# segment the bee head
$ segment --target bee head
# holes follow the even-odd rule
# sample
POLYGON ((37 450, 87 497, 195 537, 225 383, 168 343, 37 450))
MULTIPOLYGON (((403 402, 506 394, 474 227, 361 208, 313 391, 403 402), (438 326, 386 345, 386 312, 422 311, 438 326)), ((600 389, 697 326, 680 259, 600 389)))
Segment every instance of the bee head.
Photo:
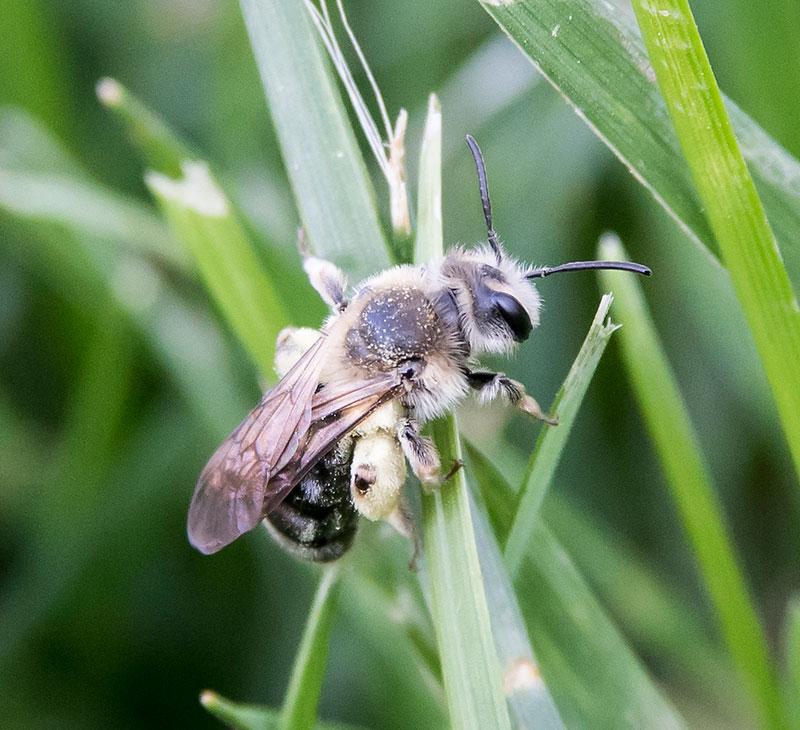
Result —
POLYGON ((455 298, 461 329, 473 353, 506 353, 528 338, 532 330, 539 322, 540 298, 536 289, 526 278, 526 268, 502 252, 498 259, 495 247, 485 246, 473 250, 456 249, 447 256, 442 267, 448 289, 455 298))
POLYGON ((533 267, 521 264, 506 254, 494 229, 485 163, 479 146, 473 137, 467 135, 466 140, 475 162, 482 206, 488 234, 487 244, 474 250, 457 249, 445 259, 442 271, 456 300, 462 329, 473 352, 502 352, 527 339, 532 329, 539 324, 540 297, 531 280, 548 276, 555 273, 593 269, 618 269, 646 275, 651 273, 649 268, 636 263, 608 261, 579 261, 552 267, 533 267))

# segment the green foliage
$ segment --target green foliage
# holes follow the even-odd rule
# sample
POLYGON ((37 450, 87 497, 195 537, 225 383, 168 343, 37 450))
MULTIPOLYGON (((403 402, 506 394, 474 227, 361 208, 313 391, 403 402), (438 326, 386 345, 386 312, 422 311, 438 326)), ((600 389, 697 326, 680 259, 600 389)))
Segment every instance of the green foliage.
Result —
POLYGON ((310 17, 302 1, 242 0, 242 10, 280 142, 286 166, 312 250, 335 262, 357 280, 389 264, 387 248, 375 207, 375 196, 365 167, 310 17), (362 255, 366 247, 369 256, 362 255))
MULTIPOLYGON (((734 233, 767 243, 763 228, 713 221, 729 192, 697 193, 693 168, 719 158, 719 148, 689 143, 674 124, 628 3, 618 0, 525 0, 477 3, 347 3, 353 29, 374 69, 394 124, 385 154, 405 152, 394 136, 408 108, 408 188, 415 190, 416 257, 485 235, 464 133, 478 137, 489 165, 496 224, 512 254, 535 263, 591 258, 599 232, 616 226, 656 274, 643 285, 671 374, 683 397, 682 422, 669 407, 640 424, 626 370, 631 363, 657 377, 649 343, 620 358, 615 346, 584 361, 580 344, 597 302, 589 274, 542 282, 542 324, 509 361, 486 363, 505 370, 561 415, 561 426, 544 429, 495 407, 467 407, 435 429, 447 469, 462 443, 467 465, 421 506, 425 554, 421 575, 408 572, 409 543, 365 520, 337 579, 336 601, 318 572, 287 558, 259 529, 211 559, 193 554, 183 532, 188 501, 202 462, 258 398, 257 377, 270 371, 274 333, 287 324, 319 325, 324 310, 299 267, 295 230, 302 223, 312 249, 344 266, 352 282, 411 254, 394 214, 404 177, 387 186, 360 151, 376 145, 355 132, 338 83, 304 3, 274 0, 215 3, 48 3, 10 0, 1 32, 0 104, 0 144, 0 521, 5 539, 0 554, 0 724, 27 727, 187 726, 447 727, 456 725, 566 727, 750 727, 760 712, 777 724, 778 686, 791 723, 796 716, 798 611, 788 597, 799 582, 796 481, 764 372, 728 277, 734 233), (691 421, 694 439, 655 453, 647 440, 653 417, 672 437, 691 421), (439 132, 421 130, 436 90, 447 120, 439 132), (512 531, 518 568, 512 583, 500 549, 512 531), (721 486, 712 498, 690 477, 702 447, 702 477, 721 486), (719 514, 726 514, 749 589, 745 592, 719 514), (533 70, 531 59, 581 114, 577 117, 533 70), (658 460, 683 501, 675 517, 658 460), (713 601, 698 590, 693 564, 705 567, 713 601), (106 79, 97 104, 91 87, 111 72, 141 97, 106 79), (691 510, 696 540, 685 540, 681 521, 691 510), (209 686, 256 705, 234 703, 200 688, 209 686), (201 186, 186 184, 185 161, 201 186), (680 225, 665 226, 663 207, 680 225), (508 42, 484 7, 517 44, 508 42)), ((799 133, 791 12, 783 1, 697 0, 692 5, 721 84, 767 131, 728 100, 725 105, 795 289, 800 281, 800 166, 768 134, 796 150, 799 133)), ((741 299, 747 311, 780 299, 787 291, 786 278, 741 299)), ((635 333, 637 317, 621 310, 628 278, 615 289, 621 344, 635 333)), ((332 1, 325 26, 344 40, 348 33, 332 1)), ((702 95, 704 112, 722 118, 720 99, 702 95)), ((365 92, 371 79, 355 65, 351 81, 365 92)), ((697 54, 697 36, 685 36, 688 47, 657 50, 697 54)), ((751 188, 735 215, 757 210, 751 188)), ((782 333, 786 312, 778 307, 770 325, 782 333)), ((346 46, 339 66, 357 56, 346 46)), ((789 376, 777 389, 795 393, 789 376)))
MULTIPOLYGON (((623 357, 685 528, 692 543, 703 581, 715 608, 722 631, 734 660, 761 710, 765 722, 777 727, 783 724, 777 687, 764 635, 736 559, 699 445, 674 376, 661 346, 638 282, 607 270, 601 274, 603 287, 617 292, 619 317, 626 323, 622 333, 623 357)), ((625 259, 626 253, 618 238, 608 234, 600 243, 599 252, 600 258, 625 259)))
POLYGON ((795 463, 795 469, 800 477, 800 369, 786 368, 787 363, 800 362, 800 307, 762 203, 741 152, 687 0, 635 0, 634 6, 662 93, 668 108, 707 218, 714 233, 767 374, 795 463))
POLYGON ((505 559, 512 576, 517 574, 521 560, 529 548, 528 542, 537 520, 539 511, 566 443, 579 408, 592 377, 610 337, 617 328, 607 317, 613 297, 607 294, 601 301, 583 345, 564 383, 557 393, 551 409, 558 419, 558 427, 545 428, 541 431, 535 447, 530 457, 519 495, 517 507, 504 544, 505 559))

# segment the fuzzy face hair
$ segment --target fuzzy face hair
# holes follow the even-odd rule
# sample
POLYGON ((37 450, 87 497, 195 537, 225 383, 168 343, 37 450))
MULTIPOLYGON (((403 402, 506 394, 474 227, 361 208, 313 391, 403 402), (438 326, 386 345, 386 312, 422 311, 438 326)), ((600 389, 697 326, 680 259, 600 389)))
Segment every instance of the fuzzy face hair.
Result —
MULTIPOLYGON (((494 251, 487 245, 471 249, 458 248, 451 250, 441 263, 439 268, 443 282, 455 296, 459 311, 461 328, 473 354, 488 353, 510 353, 518 342, 528 336, 526 331, 520 339, 504 316, 498 311, 497 300, 501 297, 513 307, 519 304, 529 320, 527 331, 538 326, 541 301, 538 292, 526 277, 530 268, 504 253, 499 262, 494 251)), ((520 313, 517 319, 525 317, 520 313)))

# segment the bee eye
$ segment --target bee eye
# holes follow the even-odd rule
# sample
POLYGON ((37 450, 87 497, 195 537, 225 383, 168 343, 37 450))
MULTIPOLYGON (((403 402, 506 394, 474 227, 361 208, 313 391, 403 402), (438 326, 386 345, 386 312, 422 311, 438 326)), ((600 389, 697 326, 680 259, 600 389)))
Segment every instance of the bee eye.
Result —
POLYGON ((515 341, 521 342, 527 339, 532 329, 532 325, 529 315, 520 302, 510 295, 502 292, 493 292, 492 297, 494 307, 503 319, 510 329, 515 341))

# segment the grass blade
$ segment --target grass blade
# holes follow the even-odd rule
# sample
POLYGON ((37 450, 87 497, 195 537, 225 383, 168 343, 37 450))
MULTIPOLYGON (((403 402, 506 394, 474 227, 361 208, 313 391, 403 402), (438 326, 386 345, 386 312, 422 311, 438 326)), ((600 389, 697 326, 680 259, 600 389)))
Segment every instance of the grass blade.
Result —
POLYGON ((133 95, 119 82, 111 78, 103 78, 97 83, 96 92, 99 100, 107 108, 115 112, 124 122, 134 143, 142 152, 149 167, 176 179, 181 175, 183 162, 197 157, 172 131, 159 116, 155 114, 133 95))
POLYGON ((470 491, 470 508, 473 516, 476 542, 491 621, 495 646, 503 677, 503 690, 506 697, 514 726, 522 728, 534 727, 546 730, 560 730, 564 725, 549 690, 542 677, 539 665, 534 655, 511 578, 506 569, 501 551, 484 512, 478 509, 470 491))
MULTIPOLYGON (((562 547, 543 521, 538 519, 530 537, 530 550, 523 555, 515 583, 519 604, 545 680, 567 727, 680 727, 683 721, 661 695, 562 547)), ((467 450, 477 483, 499 539, 509 530, 517 500, 515 492, 502 475, 475 447, 467 444, 467 450)))
POLYGON ((605 295, 602 299, 581 349, 555 399, 551 409, 559 419, 559 425, 555 427, 543 426, 528 464, 519 496, 514 518, 504 548, 504 555, 510 574, 515 576, 528 545, 533 528, 537 520, 540 507, 566 444, 580 405, 609 339, 618 326, 606 319, 613 299, 612 295, 605 295))
MULTIPOLYGON (((625 322, 621 335, 624 362, 628 370, 647 425, 666 474, 672 495, 697 558, 699 571, 716 613, 723 635, 744 682, 765 719, 773 726, 781 726, 779 694, 762 629, 736 561, 726 530, 723 517, 681 395, 647 309, 639 283, 631 277, 603 271, 601 278, 603 287, 615 291, 620 319, 625 322)), ((600 255, 613 257, 626 255, 618 238, 607 235, 601 242, 600 255)))
MULTIPOLYGON (((717 254, 717 244, 707 222, 663 100, 658 91, 637 24, 627 0, 481 0, 484 7, 510 37, 587 122, 593 131, 622 161, 691 238, 717 254)), ((727 104, 746 159, 764 201, 796 291, 800 289, 800 164, 728 99, 727 104)))
MULTIPOLYGON (((480 563, 476 546, 465 473, 461 468, 445 485, 422 498, 423 531, 426 567, 429 576, 431 611, 440 655, 451 726, 458 728, 510 728, 508 712, 501 688, 501 671, 496 652, 480 563)), ((445 466, 462 457, 454 416, 433 423, 433 435, 445 466)))
POLYGON ((271 379, 275 339, 282 326, 288 321, 279 297, 232 205, 206 163, 198 160, 160 118, 115 80, 107 78, 98 82, 97 93, 100 101, 124 120, 134 140, 140 147, 151 169, 145 176, 145 181, 178 239, 182 240, 193 257, 212 296, 263 375, 271 379))
POLYGON ((207 286, 229 323, 263 374, 269 378, 272 373, 275 339, 281 328, 288 320, 280 300, 260 263, 251 243, 224 193, 213 178, 204 162, 184 161, 182 179, 174 180, 160 173, 149 172, 146 177, 147 184, 177 236, 182 239, 195 259, 207 286))
POLYGON ((318 702, 326 665, 330 632, 332 627, 340 567, 335 565, 325 569, 316 592, 296 658, 281 714, 279 726, 285 730, 305 730, 315 727, 318 702))
MULTIPOLYGON (((1 137, 0 150, 4 162, 8 160, 19 180, 48 176, 48 169, 56 172, 68 196, 50 201, 54 210, 65 210, 74 198, 69 191, 75 186, 86 195, 96 193, 97 197, 83 200, 88 210, 105 210, 101 219, 56 215, 51 217, 38 208, 33 209, 25 185, 3 187, 0 197, 0 209, 31 224, 28 245, 14 250, 14 254, 41 268, 51 284, 67 298, 91 309, 101 306, 119 308, 140 331, 210 433, 222 438, 247 409, 247 402, 237 388, 223 340, 214 324, 202 313, 175 294, 167 279, 140 254, 151 249, 146 228, 133 228, 126 233, 126 247, 107 245, 128 223, 130 219, 114 217, 119 207, 106 205, 114 194, 89 179, 73 162, 61 145, 37 123, 21 113, 7 110, 0 114, 0 128, 6 133, 1 137), (140 232, 146 240, 135 240, 140 232)), ((159 227, 158 220, 143 208, 137 210, 159 227)), ((163 240, 173 242, 172 238, 165 234, 163 240)))
POLYGON ((800 598, 796 597, 789 604, 786 616, 785 649, 786 665, 786 701, 787 716, 794 719, 792 727, 796 728, 800 727, 800 598))
MULTIPOLYGON (((465 473, 463 467, 440 488, 422 496, 422 518, 426 568, 429 578, 431 611, 440 655, 451 726, 458 728, 511 728, 508 712, 500 681, 501 673, 495 648, 480 563, 476 546, 465 473)), ((419 203, 421 214, 415 246, 416 263, 420 264, 443 254, 440 201, 441 197, 441 149, 441 115, 436 98, 431 97, 425 129, 420 166, 419 194, 428 196, 428 203, 419 203)), ((462 456, 455 418, 451 415, 433 423, 432 431, 445 469, 462 456)))
POLYGON ((800 309, 764 209, 737 142, 687 0, 635 0, 633 4, 659 83, 706 214, 721 249, 723 259, 746 317, 774 396, 798 476, 800 472, 800 368, 786 367, 787 363, 800 363, 800 309))
POLYGON ((300 0, 241 0, 242 9, 289 176, 308 237, 316 254, 331 259, 357 280, 389 264, 388 248, 376 211, 374 194, 366 169, 315 31, 304 5, 300 0))
MULTIPOLYGON (((233 702, 210 690, 205 690, 200 697, 200 702, 208 711, 228 727, 238 730, 278 730, 281 726, 281 717, 278 711, 268 707, 233 702)), ((357 726, 342 723, 318 722, 313 725, 318 730, 358 730, 357 726)))

